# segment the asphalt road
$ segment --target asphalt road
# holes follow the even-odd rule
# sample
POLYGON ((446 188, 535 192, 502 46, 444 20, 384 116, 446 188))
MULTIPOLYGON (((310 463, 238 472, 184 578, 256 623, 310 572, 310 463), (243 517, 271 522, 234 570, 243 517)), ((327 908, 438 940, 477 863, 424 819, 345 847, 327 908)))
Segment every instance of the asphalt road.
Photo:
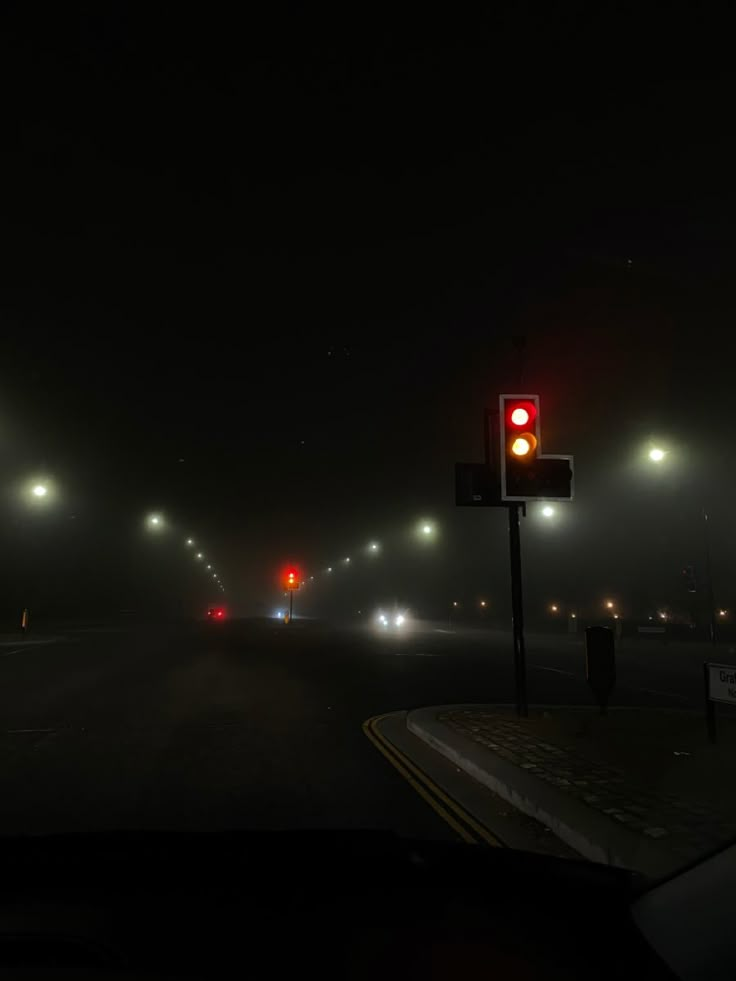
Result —
MULTIPOLYGON (((127 828, 387 828, 412 837, 452 838, 451 832, 365 738, 360 724, 375 714, 432 704, 513 701, 510 636, 497 632, 420 623, 401 636, 377 634, 373 628, 298 621, 287 627, 275 621, 233 621, 220 624, 159 625, 91 628, 28 638, 49 643, 19 643, 12 638, 0 638, 0 833, 127 828)), ((620 649, 618 703, 697 707, 701 694, 701 661, 709 652, 695 646, 629 642, 620 649)), ((529 636, 529 698, 536 703, 590 703, 590 695, 584 680, 582 642, 574 637, 529 636)))

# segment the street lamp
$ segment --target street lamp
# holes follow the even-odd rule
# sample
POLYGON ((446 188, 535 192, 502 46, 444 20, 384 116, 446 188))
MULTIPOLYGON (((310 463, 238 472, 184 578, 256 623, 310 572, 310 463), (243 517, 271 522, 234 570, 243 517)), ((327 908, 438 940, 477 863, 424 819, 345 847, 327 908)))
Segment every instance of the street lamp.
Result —
POLYGON ((333 570, 334 569, 330 566, 331 567, 327 567, 326 571, 328 572, 326 573, 331 573, 333 570))
POLYGON ((428 519, 422 519, 416 524, 415 533, 418 538, 423 541, 430 542, 434 540, 437 534, 437 528, 434 522, 428 519))
POLYGON ((368 547, 368 550, 373 553, 375 553, 379 551, 380 545, 376 542, 371 542, 368 547))
POLYGON ((545 505, 542 509, 542 515, 546 518, 552 518, 555 514, 555 509, 549 505, 545 505))
POLYGON ((196 559, 198 560, 202 560, 204 558, 204 554, 200 552, 199 551, 196 555, 196 559))
POLYGON ((23 488, 21 494, 28 504, 36 506, 49 504, 55 495, 53 482, 45 478, 36 478, 29 481, 23 488))
MULTIPOLYGON (((708 600, 710 641, 714 646, 717 641, 717 623, 719 614, 716 609, 714 599, 714 587, 711 560, 710 543, 711 535, 709 529, 711 516, 706 506, 701 506, 699 510, 702 523, 702 539, 704 550, 704 590, 708 600)), ((654 463, 658 467, 665 462, 672 452, 657 445, 650 445, 647 456, 650 462, 654 463)), ((676 446, 675 463, 683 455, 676 446)), ((670 461, 664 469, 669 472, 672 465, 670 461)), ((699 493, 704 491, 701 485, 699 493)))
POLYGON ((163 516, 159 513, 151 513, 145 518, 145 523, 148 530, 156 532, 164 530, 165 525, 165 521, 163 516))
POLYGON ((481 600, 480 603, 481 608, 485 608, 487 605, 486 601, 485 600, 481 600))
POLYGON ((553 613, 557 613, 559 608, 556 604, 552 604, 550 607, 550 611, 553 613))
POLYGON ((609 601, 611 600, 605 602, 605 607, 610 610, 614 609, 614 605, 613 601, 609 601))
POLYGON ((188 538, 185 543, 189 548, 195 544, 193 539, 192 538, 188 538))

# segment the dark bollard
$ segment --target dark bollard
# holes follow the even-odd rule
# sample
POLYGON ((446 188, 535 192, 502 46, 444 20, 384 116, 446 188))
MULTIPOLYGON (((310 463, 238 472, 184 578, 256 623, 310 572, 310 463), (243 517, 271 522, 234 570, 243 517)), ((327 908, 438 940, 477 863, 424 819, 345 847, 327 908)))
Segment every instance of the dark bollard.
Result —
POLYGON ((586 679, 600 707, 602 716, 606 714, 607 707, 610 696, 614 689, 616 680, 615 661, 615 644, 613 631, 606 627, 595 626, 586 628, 586 679))

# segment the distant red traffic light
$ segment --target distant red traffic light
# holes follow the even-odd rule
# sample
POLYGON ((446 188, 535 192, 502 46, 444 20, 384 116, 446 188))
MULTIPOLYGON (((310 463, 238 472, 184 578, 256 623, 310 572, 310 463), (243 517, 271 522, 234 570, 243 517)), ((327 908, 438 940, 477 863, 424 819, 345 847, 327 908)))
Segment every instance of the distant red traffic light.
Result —
POLYGON ((290 590, 298 589, 301 583, 301 579, 299 571, 296 567, 290 566, 285 569, 282 575, 282 582, 285 589, 290 590))

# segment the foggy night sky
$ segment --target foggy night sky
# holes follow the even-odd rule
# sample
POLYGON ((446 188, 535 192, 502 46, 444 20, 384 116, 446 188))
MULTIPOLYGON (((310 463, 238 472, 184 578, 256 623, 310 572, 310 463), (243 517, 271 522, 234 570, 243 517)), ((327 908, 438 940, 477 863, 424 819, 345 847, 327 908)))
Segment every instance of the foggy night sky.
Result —
POLYGON ((638 9, 546 8, 545 15, 500 8, 485 20, 448 22, 366 8, 225 20, 210 13, 154 15, 113 3, 98 13, 24 16, 21 5, 3 14, 0 60, 6 115, 2 145, 0 436, 3 612, 31 592, 50 608, 89 601, 111 606, 158 602, 197 610, 211 598, 177 542, 149 541, 139 528, 144 513, 158 508, 205 544, 229 588, 228 601, 245 612, 274 603, 273 573, 289 557, 313 572, 375 538, 385 543, 381 578, 354 568, 348 583, 303 596, 306 611, 318 613, 393 596, 432 609, 452 598, 486 595, 503 608, 508 573, 504 514, 454 508, 453 464, 482 457, 482 407, 519 384, 514 336, 525 337, 521 388, 541 394, 544 451, 576 454, 577 499, 554 530, 530 519, 524 528, 527 595, 532 608, 552 599, 581 605, 607 592, 634 606, 683 601, 679 569, 702 562, 698 507, 712 508, 719 603, 736 599, 733 434, 734 197, 729 136, 733 86, 714 40, 720 28, 689 10, 649 24, 638 9), (53 474, 63 491, 53 514, 29 516, 11 500, 10 486, 25 475, 53 474), (421 515, 434 517, 443 530, 432 556, 400 539, 421 515), (634 460, 651 437, 673 448, 671 467, 656 474, 634 460))

